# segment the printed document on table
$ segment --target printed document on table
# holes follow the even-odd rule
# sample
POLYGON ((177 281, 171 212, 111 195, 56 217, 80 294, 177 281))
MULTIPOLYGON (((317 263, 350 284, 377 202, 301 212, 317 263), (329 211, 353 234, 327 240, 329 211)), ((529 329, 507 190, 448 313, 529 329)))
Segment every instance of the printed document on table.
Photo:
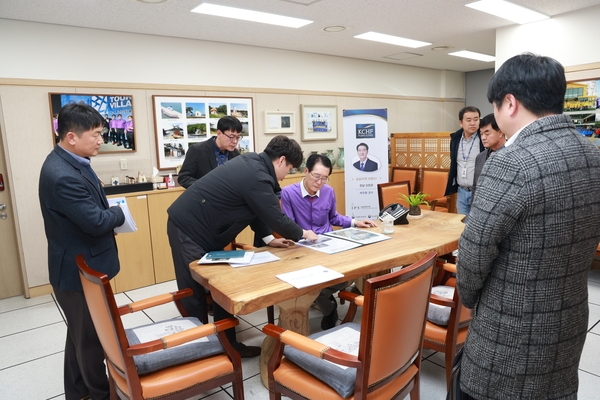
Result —
POLYGON ((237 263, 229 262, 230 266, 234 268, 242 267, 247 266, 261 264, 275 261, 280 260, 280 258, 267 251, 262 252, 256 252, 249 263, 237 263))
POLYGON ((354 242, 333 237, 323 235, 319 234, 316 241, 301 240, 295 244, 301 246, 306 247, 329 254, 333 254, 355 248, 361 246, 361 244, 354 242))
POLYGON ((122 209, 125 216, 125 220, 124 224, 114 229, 115 233, 122 233, 133 232, 137 231, 137 227, 129 210, 125 197, 121 197, 117 198, 109 198, 108 201, 110 207, 114 206, 118 206, 122 209))
POLYGON ((338 272, 322 266, 320 265, 311 267, 287 273, 276 275, 277 278, 299 289, 321 283, 340 278, 342 278, 344 275, 338 272))
POLYGON ((227 263, 233 263, 248 264, 252 259, 255 253, 253 252, 246 251, 243 257, 235 258, 208 258, 209 253, 206 253, 198 262, 198 264, 204 264, 227 263))
MULTIPOLYGON (((343 327, 331 333, 325 334, 314 340, 326 345, 336 350, 356 356, 358 356, 358 352, 360 336, 360 331, 349 327, 343 327)), ((344 370, 350 368, 350 367, 332 363, 332 364, 344 370)))
POLYGON ((385 240, 391 239, 391 237, 386 235, 381 234, 371 231, 367 230, 363 230, 355 228, 347 228, 324 233, 324 235, 343 239, 355 242, 364 245, 373 243, 385 240))

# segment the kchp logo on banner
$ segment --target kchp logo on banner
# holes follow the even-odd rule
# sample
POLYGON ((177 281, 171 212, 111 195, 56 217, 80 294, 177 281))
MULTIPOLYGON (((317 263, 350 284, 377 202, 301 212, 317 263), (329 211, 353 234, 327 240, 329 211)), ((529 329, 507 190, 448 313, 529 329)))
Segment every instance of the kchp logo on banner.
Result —
POLYGON ((388 182, 388 132, 387 109, 360 109, 356 110, 343 110, 343 116, 345 180, 346 215, 356 219, 377 219, 379 211, 377 184, 388 182))

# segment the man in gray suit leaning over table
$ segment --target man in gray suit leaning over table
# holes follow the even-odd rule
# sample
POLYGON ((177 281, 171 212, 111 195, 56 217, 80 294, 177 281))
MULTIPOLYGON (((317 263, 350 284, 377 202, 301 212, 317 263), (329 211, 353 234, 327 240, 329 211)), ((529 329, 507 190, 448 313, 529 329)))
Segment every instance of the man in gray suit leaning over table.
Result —
POLYGON ((114 230, 126 221, 121 207, 110 207, 97 177, 90 165, 90 158, 97 155, 100 145, 104 143, 102 134, 104 119, 94 108, 83 103, 70 103, 63 107, 58 116, 58 126, 59 142, 47 157, 41 169, 39 184, 39 198, 48 245, 48 263, 49 277, 56 299, 62 310, 67 322, 67 330, 64 359, 64 381, 65 399, 70 400, 88 399, 109 399, 109 386, 104 359, 104 352, 95 330, 83 292, 76 262, 76 255, 83 254, 87 262, 93 269, 106 274, 112 279, 120 269, 114 230))
POLYGON ((459 243, 459 255, 457 267, 457 285, 462 302, 474 311, 464 350, 460 383, 461 389, 474 399, 577 399, 578 367, 588 327, 588 272, 600 238, 600 152, 588 139, 579 134, 569 116, 562 114, 566 84, 564 68, 556 60, 531 54, 522 54, 507 60, 494 75, 489 83, 487 95, 493 106, 497 124, 508 139, 504 148, 489 158, 483 167, 469 217, 459 243))

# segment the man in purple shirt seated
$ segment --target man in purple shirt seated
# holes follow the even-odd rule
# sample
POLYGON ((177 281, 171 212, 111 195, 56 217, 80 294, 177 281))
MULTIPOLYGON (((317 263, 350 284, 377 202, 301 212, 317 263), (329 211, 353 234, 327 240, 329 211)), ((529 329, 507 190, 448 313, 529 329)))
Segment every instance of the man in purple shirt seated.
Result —
MULTIPOLYGON (((339 226, 343 228, 354 227, 364 228, 376 226, 375 222, 368 220, 355 221, 350 217, 338 214, 336 207, 335 193, 332 187, 326 184, 329 180, 332 169, 331 161, 325 156, 318 154, 311 154, 306 162, 305 177, 302 181, 283 188, 281 194, 281 203, 283 212, 303 229, 311 230, 317 234, 333 231, 333 226, 339 226)), ((338 319, 337 304, 332 294, 345 288, 347 284, 343 283, 323 289, 315 301, 324 315, 320 325, 323 330, 334 327, 338 319)))

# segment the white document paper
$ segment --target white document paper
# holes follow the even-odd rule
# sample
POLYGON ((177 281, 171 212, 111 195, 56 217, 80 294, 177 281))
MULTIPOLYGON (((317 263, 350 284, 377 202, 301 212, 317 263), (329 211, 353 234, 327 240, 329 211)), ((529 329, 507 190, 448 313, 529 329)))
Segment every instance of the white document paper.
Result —
POLYGON ((267 251, 262 252, 256 252, 249 263, 238 263, 228 262, 234 268, 242 267, 247 266, 261 264, 275 261, 280 260, 280 258, 267 251))
POLYGON ((340 278, 341 278, 345 275, 320 265, 311 267, 287 273, 276 275, 277 278, 299 289, 321 283, 340 278))
POLYGON ((371 231, 367 230, 363 230, 355 228, 346 228, 325 233, 324 235, 334 237, 340 238, 362 244, 363 245, 369 244, 385 240, 391 239, 391 237, 386 235, 381 234, 371 231))
MULTIPOLYGON (((159 322, 149 326, 133 328, 133 331, 142 343, 162 338, 162 337, 173 334, 196 327, 196 325, 188 320, 182 319, 180 320, 174 320, 159 322)), ((203 342, 208 342, 208 338, 204 337, 184 344, 185 345, 192 343, 203 342)))
MULTIPOLYGON (((315 340, 318 342, 329 346, 334 349, 351 355, 358 356, 360 332, 350 328, 341 328, 334 332, 324 335, 315 340)), ((344 370, 350 367, 332 363, 334 365, 344 370)))
POLYGON ((137 227, 135 223, 127 205, 126 198, 124 197, 117 198, 109 198, 108 201, 110 207, 114 206, 118 206, 122 209, 125 216, 125 220, 124 224, 114 229, 115 233, 122 233, 133 232, 137 231, 137 227))
POLYGON ((225 263, 246 264, 250 263, 254 256, 254 252, 246 251, 243 257, 238 258, 218 259, 208 259, 207 256, 210 253, 206 253, 198 262, 198 264, 208 264, 225 263))
POLYGON ((327 236, 319 234, 317 240, 313 241, 301 240, 297 242, 297 245, 310 248, 315 250, 329 254, 332 254, 355 248, 361 246, 361 244, 355 242, 334 237, 327 236))

